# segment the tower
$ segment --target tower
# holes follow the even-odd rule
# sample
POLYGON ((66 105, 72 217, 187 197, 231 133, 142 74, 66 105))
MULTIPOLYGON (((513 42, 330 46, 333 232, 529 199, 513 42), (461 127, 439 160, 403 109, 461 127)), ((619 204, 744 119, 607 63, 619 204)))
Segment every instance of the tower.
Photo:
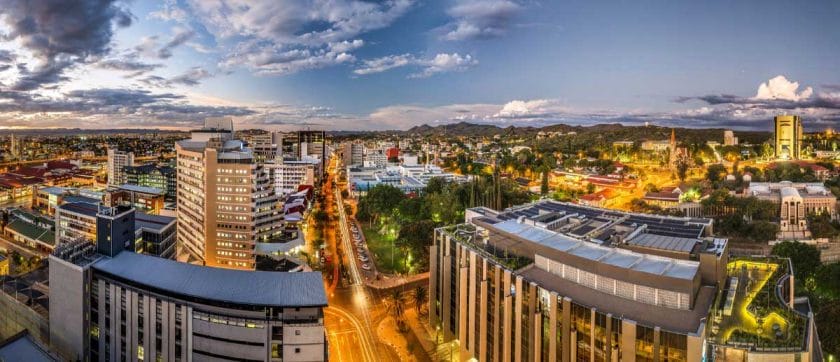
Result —
POLYGON ((774 146, 776 159, 799 159, 801 155, 802 127, 800 116, 790 115, 779 115, 774 118, 775 129, 774 146))

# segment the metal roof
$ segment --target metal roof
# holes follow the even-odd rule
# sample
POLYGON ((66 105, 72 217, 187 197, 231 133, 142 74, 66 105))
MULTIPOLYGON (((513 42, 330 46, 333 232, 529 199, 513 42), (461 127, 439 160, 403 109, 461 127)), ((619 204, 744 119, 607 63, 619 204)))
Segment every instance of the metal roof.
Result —
POLYGON ((643 233, 628 241, 628 244, 663 250, 685 252, 691 252, 695 245, 699 243, 698 239, 669 236, 646 233, 643 233))
POLYGON ((292 273, 237 270, 200 266, 129 252, 122 252, 112 258, 102 258, 91 267, 97 271, 132 282, 172 294, 226 303, 273 307, 303 307, 326 306, 327 301, 320 272, 296 272, 292 273))

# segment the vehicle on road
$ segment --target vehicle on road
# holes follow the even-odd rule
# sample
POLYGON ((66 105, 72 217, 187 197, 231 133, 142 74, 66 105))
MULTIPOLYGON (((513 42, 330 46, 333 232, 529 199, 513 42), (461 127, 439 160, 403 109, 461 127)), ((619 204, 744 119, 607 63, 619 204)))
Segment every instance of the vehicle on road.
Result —
POLYGON ((371 270, 371 267, 367 264, 362 264, 362 269, 367 270, 371 270))

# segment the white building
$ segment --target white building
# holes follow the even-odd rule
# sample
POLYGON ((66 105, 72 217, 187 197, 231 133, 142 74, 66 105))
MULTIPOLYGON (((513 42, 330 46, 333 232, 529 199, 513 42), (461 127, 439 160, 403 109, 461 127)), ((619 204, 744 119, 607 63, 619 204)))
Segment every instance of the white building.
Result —
POLYGON ((758 182, 752 182, 744 192, 744 196, 754 196, 760 199, 771 201, 779 205, 779 219, 780 231, 777 237, 781 240, 793 239, 797 240, 808 239, 811 235, 807 225, 807 215, 826 213, 830 215, 832 219, 836 218, 836 197, 821 183, 793 183, 789 181, 776 182, 778 183, 758 182))
POLYGON ((297 192, 300 185, 314 185, 315 181, 316 167, 319 165, 317 160, 303 160, 299 161, 288 161, 272 163, 266 163, 265 166, 269 171, 271 180, 274 186, 275 192, 282 197, 289 194, 297 192))
POLYGON ((126 176, 123 167, 128 166, 134 166, 134 154, 131 152, 125 152, 117 150, 118 149, 109 148, 107 152, 108 160, 107 159, 108 185, 121 185, 127 183, 126 176))

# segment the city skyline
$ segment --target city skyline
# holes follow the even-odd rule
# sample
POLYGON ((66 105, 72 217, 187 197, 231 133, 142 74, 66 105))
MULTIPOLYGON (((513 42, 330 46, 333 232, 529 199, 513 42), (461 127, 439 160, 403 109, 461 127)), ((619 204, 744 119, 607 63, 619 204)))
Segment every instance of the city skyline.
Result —
POLYGON ((190 1, 82 2, 69 6, 41 1, 3 1, 0 23, 0 128, 137 128, 194 129, 208 116, 232 116, 240 128, 356 130, 406 129, 421 124, 437 125, 463 121, 504 126, 613 123, 770 130, 773 116, 784 113, 800 115, 810 130, 836 127, 840 118, 840 81, 832 63, 838 54, 836 20, 840 7, 828 0, 805 4, 761 3, 761 12, 751 11, 759 2, 686 4, 591 4, 583 2, 489 1, 424 2, 396 0, 380 3, 343 1, 327 6, 305 2, 194 2, 190 1))

